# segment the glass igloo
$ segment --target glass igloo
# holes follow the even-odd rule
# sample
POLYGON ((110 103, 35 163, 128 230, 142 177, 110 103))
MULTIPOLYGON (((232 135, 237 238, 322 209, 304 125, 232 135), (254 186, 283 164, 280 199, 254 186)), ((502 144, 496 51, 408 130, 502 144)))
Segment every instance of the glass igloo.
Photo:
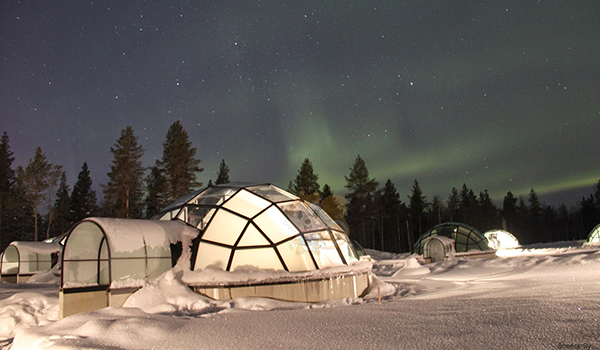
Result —
POLYGON ((226 271, 233 271, 237 266, 252 265, 262 269, 278 269, 292 272, 314 270, 349 264, 358 259, 355 250, 341 227, 318 206, 307 202, 271 184, 254 185, 250 184, 231 183, 211 186, 178 199, 157 214, 153 219, 164 220, 180 220, 200 230, 198 238, 193 241, 191 270, 201 270, 209 266, 217 266, 226 271))
POLYGON ((476 249, 482 251, 491 249, 488 245, 488 241, 486 237, 474 228, 463 223, 451 222, 447 222, 435 226, 431 229, 423 234, 421 236, 414 246, 415 253, 419 254, 423 254, 423 246, 427 239, 427 238, 435 236, 444 236, 455 240, 455 249, 458 253, 476 249))
POLYGON ((599 225, 595 226, 590 232, 588 236, 587 243, 589 244, 600 245, 600 223, 599 225))
POLYGON ((516 248, 520 246, 518 239, 508 231, 502 230, 496 229, 498 230, 490 230, 485 232, 484 235, 488 240, 488 244, 490 248, 495 249, 507 249, 516 248))

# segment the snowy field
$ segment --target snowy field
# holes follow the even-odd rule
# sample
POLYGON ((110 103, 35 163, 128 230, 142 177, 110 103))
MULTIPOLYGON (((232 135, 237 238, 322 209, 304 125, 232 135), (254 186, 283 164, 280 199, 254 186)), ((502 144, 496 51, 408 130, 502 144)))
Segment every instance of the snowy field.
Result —
POLYGON ((425 265, 413 256, 370 251, 375 261, 372 269, 379 279, 380 303, 376 289, 365 298, 341 300, 317 304, 290 303, 258 298, 244 298, 227 301, 214 301, 192 293, 180 283, 178 275, 171 271, 134 294, 127 302, 127 308, 107 308, 94 312, 74 315, 58 321, 58 281, 46 275, 36 276, 39 282, 22 285, 0 283, 0 348, 14 349, 289 349, 600 349, 600 247, 571 246, 565 243, 500 252, 498 258, 476 259, 455 258, 450 261, 425 265))

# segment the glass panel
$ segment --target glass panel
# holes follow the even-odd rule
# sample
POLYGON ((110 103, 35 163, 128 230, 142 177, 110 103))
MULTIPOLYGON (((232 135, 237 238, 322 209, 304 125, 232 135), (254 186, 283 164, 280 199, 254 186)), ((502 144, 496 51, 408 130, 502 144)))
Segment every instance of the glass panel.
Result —
POLYGON ((227 201, 223 206, 223 207, 231 210, 244 216, 248 218, 252 218, 261 211, 268 207, 271 203, 245 190, 241 190, 241 191, 227 201))
POLYGON ((160 213, 156 215, 151 219, 153 220, 172 220, 175 215, 180 211, 180 208, 177 208, 177 209, 165 212, 160 213))
POLYGON ((201 189, 201 190, 190 193, 180 197, 165 207, 161 212, 170 211, 171 211, 177 207, 181 207, 182 206, 203 191, 205 189, 201 189))
POLYGON ((254 248, 250 249, 235 250, 230 271, 233 271, 236 267, 246 265, 252 265, 262 269, 277 269, 282 270, 284 269, 274 249, 272 248, 254 248))
POLYGON ((99 263, 100 268, 98 282, 99 280, 99 284, 103 285, 110 284, 109 273, 109 264, 108 260, 101 260, 99 263))
POLYGON ((213 265, 221 268, 225 270, 227 266, 231 252, 231 249, 215 245, 205 242, 201 242, 199 245, 198 250, 194 271, 201 270, 210 265, 213 265))
POLYGON ((187 218, 186 222, 191 225, 201 230, 205 229, 208 222, 215 212, 217 210, 213 207, 210 207, 206 206, 206 207, 200 206, 202 207, 187 206, 187 218))
POLYGON ((63 268, 63 273, 64 283, 88 284, 97 284, 97 260, 95 261, 64 261, 63 268))
POLYGON ((298 201, 287 203, 278 205, 294 225, 303 232, 306 232, 314 230, 321 230, 326 228, 325 223, 320 219, 318 217, 315 212, 308 207, 305 203, 306 202, 298 201))
POLYGON ((123 281, 140 279, 144 279, 146 276, 146 264, 145 259, 141 258, 134 259, 111 259, 111 273, 112 281, 123 281))
POLYGON ((203 240, 207 240, 233 246, 242 232, 248 221, 225 210, 219 209, 215 215, 215 216, 206 230, 202 238, 203 240))
POLYGON ((341 233, 333 231, 332 234, 335 238, 338 246, 347 264, 358 259, 352 246, 345 235, 341 233))
POLYGON ((306 271, 315 270, 316 268, 308 250, 307 244, 302 236, 298 236, 297 238, 280 244, 277 248, 285 263, 289 271, 293 272, 298 271, 306 271))
POLYGON ((147 277, 151 279, 156 278, 165 272, 172 268, 171 256, 164 258, 149 258, 147 261, 147 277))
POLYGON ((100 259, 104 260, 108 260, 109 256, 108 252, 108 248, 106 240, 103 240, 100 252, 100 259))
POLYGON ((268 241, 258 229, 253 225, 255 224, 250 224, 246 229, 238 245, 240 247, 250 246, 271 245, 268 241))
POLYGON ((330 216, 319 206, 312 203, 309 204, 310 207, 317 215, 327 226, 335 229, 340 231, 344 231, 344 229, 330 216))
POLYGON ((96 223, 85 221, 76 226, 68 237, 68 245, 65 246, 63 252, 64 256, 64 260, 88 259, 92 259, 96 260, 98 257, 98 251, 100 244, 100 242, 104 236, 102 232, 96 223))
POLYGON ((326 231, 307 234, 304 235, 307 241, 309 247, 312 251, 319 268, 325 268, 335 266, 343 265, 343 262, 328 232, 326 231))
POLYGON ((18 259, 19 261, 18 251, 16 247, 10 244, 5 250, 2 256, 2 269, 1 274, 17 274, 19 270, 19 264, 18 259))
POLYGON ((232 196, 238 189, 225 188, 215 187, 209 187, 203 192, 195 198, 189 201, 189 204, 202 205, 220 205, 232 196))
POLYGON ((273 206, 254 219, 254 223, 267 235, 272 242, 277 243, 283 240, 298 234, 298 231, 295 227, 281 211, 277 207, 273 206))
POLYGON ((292 200, 299 198, 295 196, 276 187, 272 185, 258 185, 260 186, 247 187, 246 189, 264 198, 273 202, 278 202, 292 200))
POLYGON ((52 264, 51 261, 38 261, 37 271, 47 271, 51 269, 52 268, 52 264))

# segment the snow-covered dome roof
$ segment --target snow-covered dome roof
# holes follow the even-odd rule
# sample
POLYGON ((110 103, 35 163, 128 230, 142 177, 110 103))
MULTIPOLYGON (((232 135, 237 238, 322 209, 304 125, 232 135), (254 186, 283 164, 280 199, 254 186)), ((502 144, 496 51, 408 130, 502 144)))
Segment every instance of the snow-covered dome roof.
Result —
POLYGON ((487 250, 491 249, 488 245, 488 241, 486 237, 473 227, 463 223, 451 222, 447 222, 435 226, 431 229, 420 236, 419 240, 415 243, 414 248, 415 253, 419 254, 423 254, 423 245, 427 238, 434 236, 444 236, 455 240, 455 252, 464 252, 475 249, 480 250, 487 250))
POLYGON ((197 231, 180 222, 106 218, 91 217, 80 221, 68 234, 63 250, 62 259, 62 286, 68 288, 110 285, 114 282, 121 283, 130 283, 157 277, 172 267, 171 244, 182 240, 184 236, 193 237, 197 236, 197 231))
POLYGON ((36 272, 49 270, 53 265, 52 254, 60 253, 61 245, 54 243, 18 241, 14 241, 8 245, 1 257, 0 268, 1 275, 22 274, 32 274, 36 272))
POLYGON ((193 241, 192 254, 192 270, 200 270, 210 265, 217 266, 227 271, 233 271, 237 266, 252 265, 262 268, 279 269, 289 271, 306 271, 348 264, 353 261, 357 260, 355 251, 344 231, 329 215, 317 205, 305 201, 271 184, 258 184, 231 183, 211 186, 178 199, 161 211, 154 219, 165 220, 180 220, 200 230, 200 235, 193 241))
POLYGON ((600 224, 599 224, 593 228, 589 233, 587 243, 596 244, 600 244, 600 224))
POLYGON ((520 246, 518 239, 508 231, 502 230, 496 229, 498 230, 490 230, 485 232, 484 235, 488 240, 488 244, 490 248, 495 249, 499 249, 516 248, 520 246))

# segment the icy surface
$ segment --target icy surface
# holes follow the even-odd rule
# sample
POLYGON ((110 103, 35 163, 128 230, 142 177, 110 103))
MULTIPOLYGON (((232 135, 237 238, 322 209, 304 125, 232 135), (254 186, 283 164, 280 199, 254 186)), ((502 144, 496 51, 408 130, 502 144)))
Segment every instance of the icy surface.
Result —
POLYGON ((107 308, 95 312, 79 314, 57 321, 58 303, 57 286, 52 284, 15 285, 0 282, 0 339, 0 343, 16 349, 261 349, 270 348, 303 349, 600 349, 600 247, 570 246, 564 242, 553 246, 528 247, 500 252, 501 257, 485 259, 452 258, 448 261, 424 265, 420 256, 369 251, 374 261, 373 269, 378 284, 366 298, 339 300, 316 304, 283 302, 260 298, 243 298, 225 301, 215 301, 190 292, 182 282, 183 275, 175 269, 150 282, 126 301, 127 308, 107 308))

